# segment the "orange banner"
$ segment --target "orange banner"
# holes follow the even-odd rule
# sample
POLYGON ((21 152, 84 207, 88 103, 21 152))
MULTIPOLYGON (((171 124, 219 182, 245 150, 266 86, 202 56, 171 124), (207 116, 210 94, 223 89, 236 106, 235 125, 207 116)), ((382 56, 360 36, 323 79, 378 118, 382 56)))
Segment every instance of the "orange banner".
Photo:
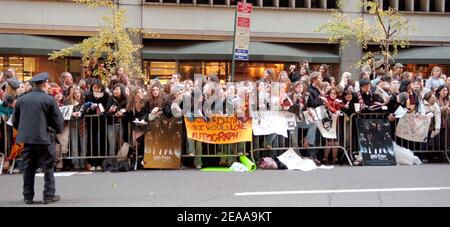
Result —
POLYGON ((247 120, 245 123, 241 122, 235 117, 211 117, 207 123, 203 118, 196 118, 192 121, 187 118, 185 120, 188 138, 206 143, 215 144, 228 144, 248 141, 252 141, 252 124, 251 120, 247 120))

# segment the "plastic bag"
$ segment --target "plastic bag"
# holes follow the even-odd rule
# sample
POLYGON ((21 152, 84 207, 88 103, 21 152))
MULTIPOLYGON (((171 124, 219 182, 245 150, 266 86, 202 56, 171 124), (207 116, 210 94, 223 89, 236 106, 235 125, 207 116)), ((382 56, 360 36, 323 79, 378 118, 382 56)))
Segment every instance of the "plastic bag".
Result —
POLYGON ((241 172, 247 172, 250 170, 243 164, 238 162, 234 162, 231 166, 230 169, 234 170, 232 171, 241 172))
POLYGON ((397 145, 394 141, 393 143, 395 156, 396 161, 398 165, 418 165, 422 164, 421 160, 416 156, 414 156, 414 153, 410 150, 397 145))

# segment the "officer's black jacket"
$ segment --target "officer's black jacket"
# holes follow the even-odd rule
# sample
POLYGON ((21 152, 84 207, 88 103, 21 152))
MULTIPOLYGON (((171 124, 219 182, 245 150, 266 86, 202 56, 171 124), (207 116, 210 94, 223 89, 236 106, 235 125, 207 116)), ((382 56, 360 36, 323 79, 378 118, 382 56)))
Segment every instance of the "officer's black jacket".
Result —
POLYGON ((54 98, 43 91, 36 88, 34 88, 31 92, 18 98, 15 109, 13 119, 13 125, 18 131, 18 135, 16 141, 17 143, 32 144, 52 144, 51 137, 50 128, 54 130, 56 134, 62 132, 64 119, 54 98))

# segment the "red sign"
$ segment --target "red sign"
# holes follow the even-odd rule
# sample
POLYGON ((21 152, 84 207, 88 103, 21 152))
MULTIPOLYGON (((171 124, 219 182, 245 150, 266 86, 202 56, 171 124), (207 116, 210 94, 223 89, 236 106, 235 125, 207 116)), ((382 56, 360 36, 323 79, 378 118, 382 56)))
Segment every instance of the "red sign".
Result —
POLYGON ((246 28, 250 27, 250 18, 248 18, 238 17, 238 27, 248 27, 246 28))
POLYGON ((236 60, 249 60, 249 54, 248 54, 250 39, 250 25, 252 8, 253 8, 251 3, 238 2, 236 16, 235 20, 234 43, 234 51, 233 58, 236 60))
POLYGON ((238 12, 247 13, 251 13, 252 11, 252 5, 253 4, 249 3, 238 2, 238 12))

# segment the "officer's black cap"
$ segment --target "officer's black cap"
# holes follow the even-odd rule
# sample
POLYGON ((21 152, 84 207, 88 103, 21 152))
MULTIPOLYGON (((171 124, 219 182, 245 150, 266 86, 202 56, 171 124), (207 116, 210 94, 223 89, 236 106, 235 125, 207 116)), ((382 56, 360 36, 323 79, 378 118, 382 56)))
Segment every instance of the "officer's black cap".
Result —
POLYGON ((49 75, 47 72, 44 72, 37 74, 35 76, 34 75, 30 81, 31 82, 35 84, 41 84, 47 82, 48 82, 49 75))

